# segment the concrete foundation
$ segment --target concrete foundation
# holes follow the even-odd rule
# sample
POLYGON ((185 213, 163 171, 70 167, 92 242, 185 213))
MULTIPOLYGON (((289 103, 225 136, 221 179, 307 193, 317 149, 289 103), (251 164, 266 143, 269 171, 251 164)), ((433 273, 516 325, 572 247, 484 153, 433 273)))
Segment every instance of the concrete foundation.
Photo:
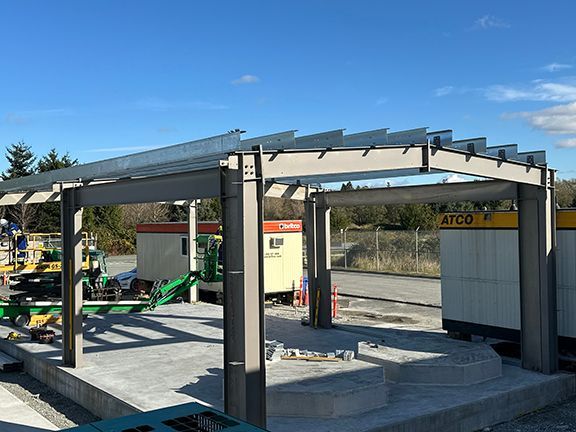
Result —
MULTIPOLYGON (((198 401, 222 409, 222 308, 201 303, 167 305, 143 314, 113 314, 87 317, 84 322, 86 366, 78 369, 59 367, 61 345, 59 333, 53 345, 42 345, 25 340, 15 342, 0 340, 0 348, 15 357, 24 360, 24 368, 32 375, 101 417, 107 418, 189 402, 198 401)), ((576 388, 575 375, 559 374, 548 376, 523 370, 516 366, 503 364, 501 376, 484 382, 462 386, 420 385, 383 382, 383 367, 358 360, 347 363, 314 363, 284 360, 267 365, 268 407, 268 429, 277 432, 312 429, 316 432, 341 431, 471 431, 513 418, 573 395, 576 388), (305 417, 316 411, 316 417, 305 417)), ((460 344, 445 338, 444 334, 427 331, 347 325, 345 330, 318 330, 301 326, 296 314, 274 315, 274 309, 267 315, 267 338, 283 341, 285 346, 327 352, 342 349, 356 350, 359 342, 370 340, 377 342, 408 339, 421 335, 433 341, 437 338, 460 344)), ((433 346, 415 344, 411 349, 417 352, 428 352, 433 346)), ((5 336, 12 328, 8 324, 0 326, 0 337, 5 336)))
POLYGON ((354 360, 330 363, 323 362, 291 361, 284 361, 268 365, 267 376, 268 381, 274 384, 267 390, 268 416, 307 417, 311 418, 324 417, 341 417, 366 412, 386 405, 388 398, 388 389, 385 383, 384 369, 361 361, 354 360))
POLYGON ((411 337, 399 336, 391 334, 380 343, 360 342, 358 346, 358 359, 383 366, 386 371, 386 376, 389 381, 400 383, 464 386, 480 383, 500 377, 502 373, 502 362, 500 356, 487 344, 472 343, 452 340, 440 335, 432 335, 415 331, 411 337))

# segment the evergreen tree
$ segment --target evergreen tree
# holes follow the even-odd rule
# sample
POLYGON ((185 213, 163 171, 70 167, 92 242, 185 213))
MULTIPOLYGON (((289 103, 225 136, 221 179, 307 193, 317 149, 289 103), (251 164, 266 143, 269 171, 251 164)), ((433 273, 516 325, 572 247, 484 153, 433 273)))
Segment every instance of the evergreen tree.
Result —
POLYGON ((9 166, 2 175, 3 180, 7 180, 27 176, 35 173, 35 162, 36 158, 32 151, 30 146, 26 145, 22 140, 16 144, 12 144, 6 148, 5 156, 9 164, 9 166))
MULTIPOLYGON (((45 203, 38 205, 36 230, 40 232, 60 232, 60 203, 45 203)), ((54 147, 47 154, 39 159, 37 166, 37 172, 45 172, 70 167, 78 164, 78 160, 71 158, 68 152, 61 156, 58 153, 54 147)))
MULTIPOLYGON (((10 166, 2 174, 2 179, 7 180, 27 176, 35 173, 35 162, 36 158, 31 149, 32 148, 21 141, 16 144, 12 144, 6 148, 5 156, 10 166)), ((10 207, 7 211, 7 218, 19 225, 23 231, 27 231, 33 226, 36 219, 36 207, 24 204, 18 204, 10 207)))
POLYGON ((67 152, 62 156, 60 156, 55 148, 52 148, 49 152, 38 161, 38 167, 37 165, 38 172, 45 172, 53 170, 65 168, 77 165, 79 160, 75 159, 72 159, 69 153, 67 152))

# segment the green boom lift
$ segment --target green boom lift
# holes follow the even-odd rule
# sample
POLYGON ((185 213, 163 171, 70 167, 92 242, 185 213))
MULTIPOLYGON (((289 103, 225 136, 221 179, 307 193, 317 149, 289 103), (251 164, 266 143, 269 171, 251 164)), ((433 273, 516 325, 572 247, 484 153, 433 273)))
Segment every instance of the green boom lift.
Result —
MULTIPOLYGON (((203 265, 201 270, 189 272, 165 284, 158 284, 154 286, 147 301, 84 301, 82 309, 84 315, 114 312, 140 312, 148 310, 152 310, 181 296, 190 289, 196 286, 200 281, 209 282, 217 282, 222 281, 222 268, 219 258, 219 254, 222 237, 218 235, 208 234, 203 234, 196 237, 197 253, 198 259, 202 261, 203 265)), ((62 301, 28 301, 0 300, 0 318, 8 318, 18 326, 26 326, 33 315, 61 315, 62 309, 62 301)))

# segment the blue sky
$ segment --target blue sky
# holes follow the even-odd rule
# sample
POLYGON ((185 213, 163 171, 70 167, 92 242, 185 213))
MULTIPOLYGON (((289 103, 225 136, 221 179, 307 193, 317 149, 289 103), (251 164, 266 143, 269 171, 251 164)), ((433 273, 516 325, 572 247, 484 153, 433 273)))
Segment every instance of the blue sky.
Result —
MULTIPOLYGON (((247 131, 246 137, 294 129, 301 135, 345 127, 348 133, 384 127, 396 130, 427 126, 433 129, 454 129, 455 138, 487 136, 490 144, 518 143, 522 150, 547 149, 549 160, 563 178, 576 177, 576 49, 573 26, 576 13, 575 2, 495 1, 470 2, 456 1, 293 1, 289 2, 156 0, 88 1, 3 0, 0 9, 0 147, 23 139, 40 155, 54 147, 86 162, 222 133, 237 127, 247 131)), ((7 165, 2 158, 0 170, 7 165)))

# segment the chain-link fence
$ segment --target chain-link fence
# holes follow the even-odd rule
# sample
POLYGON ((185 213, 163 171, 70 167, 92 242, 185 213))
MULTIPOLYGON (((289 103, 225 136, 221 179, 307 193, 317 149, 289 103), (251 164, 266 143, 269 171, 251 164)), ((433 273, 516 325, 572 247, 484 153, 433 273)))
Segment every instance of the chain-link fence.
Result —
POLYGON ((440 272, 440 239, 438 231, 394 231, 379 229, 370 231, 345 229, 338 232, 333 232, 331 236, 331 260, 333 268, 346 268, 362 270, 410 274, 413 273, 438 276, 440 272))

